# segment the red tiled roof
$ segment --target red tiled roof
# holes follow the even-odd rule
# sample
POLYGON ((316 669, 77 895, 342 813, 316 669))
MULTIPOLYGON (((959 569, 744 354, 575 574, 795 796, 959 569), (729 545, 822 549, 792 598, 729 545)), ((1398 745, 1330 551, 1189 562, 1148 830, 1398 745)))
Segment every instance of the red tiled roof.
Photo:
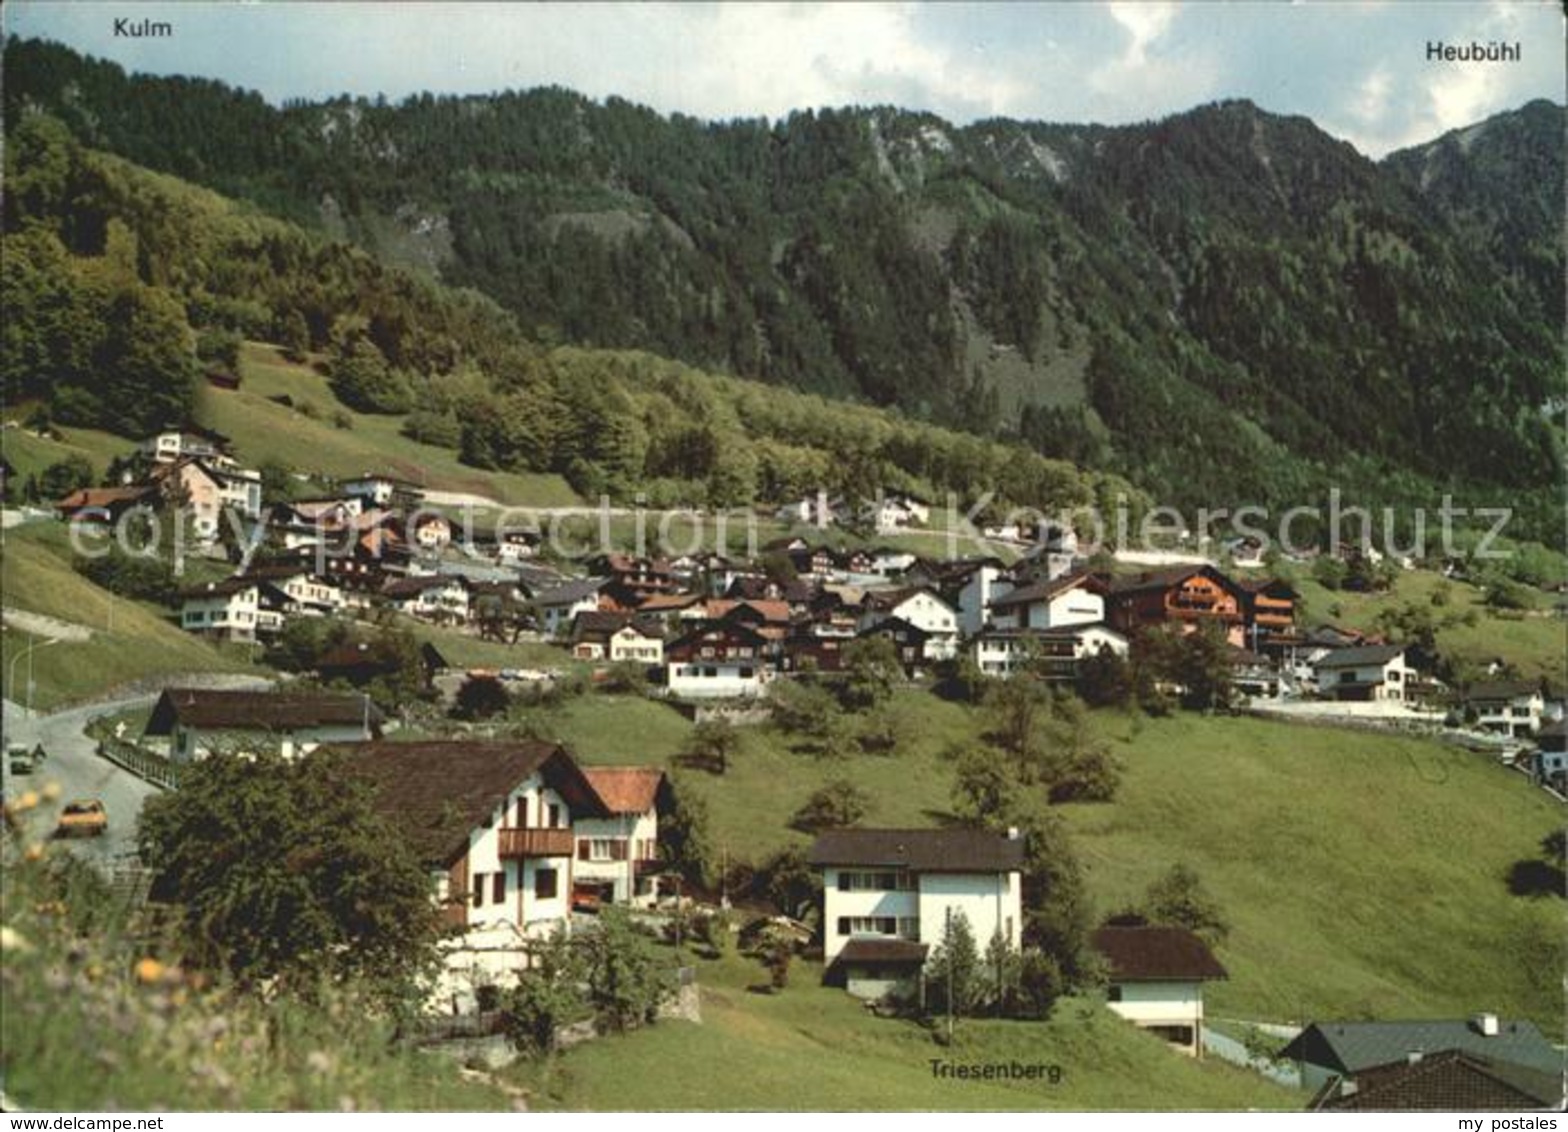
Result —
POLYGON ((77 510, 96 507, 109 507, 117 503, 138 501, 152 493, 148 486, 127 486, 121 487, 87 488, 77 490, 57 501, 53 506, 58 510, 77 510))
POLYGON ((665 774, 656 767, 597 767, 584 769, 584 774, 609 811, 616 814, 641 814, 655 808, 658 793, 665 774))

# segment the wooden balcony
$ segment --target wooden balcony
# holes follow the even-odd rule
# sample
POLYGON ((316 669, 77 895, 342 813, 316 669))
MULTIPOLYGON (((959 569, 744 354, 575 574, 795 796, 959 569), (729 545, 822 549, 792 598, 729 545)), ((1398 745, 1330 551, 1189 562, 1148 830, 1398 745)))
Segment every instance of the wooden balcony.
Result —
POLYGON ((574 842, 572 831, 568 828, 501 828, 499 832, 499 855, 502 860, 532 858, 567 857, 573 856, 574 842))

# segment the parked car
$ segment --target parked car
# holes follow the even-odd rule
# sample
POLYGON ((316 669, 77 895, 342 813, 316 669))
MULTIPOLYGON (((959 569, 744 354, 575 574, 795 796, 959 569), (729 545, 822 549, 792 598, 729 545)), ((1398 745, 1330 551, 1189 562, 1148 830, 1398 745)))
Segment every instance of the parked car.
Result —
POLYGON ((22 745, 12 745, 7 748, 6 756, 9 774, 14 775, 30 775, 35 768, 35 761, 33 755, 22 745))
POLYGON ((102 802, 95 799, 80 799, 65 804, 55 832, 56 837, 94 837, 103 835, 107 830, 107 812, 102 802))

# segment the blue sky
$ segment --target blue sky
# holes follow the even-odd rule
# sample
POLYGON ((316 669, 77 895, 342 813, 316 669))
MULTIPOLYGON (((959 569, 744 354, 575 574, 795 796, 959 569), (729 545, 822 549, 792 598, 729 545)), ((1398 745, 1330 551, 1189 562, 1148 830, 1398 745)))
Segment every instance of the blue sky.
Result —
POLYGON ((1274 112, 1304 114, 1373 157, 1541 97, 1565 100, 1564 25, 1558 0, 1322 3, 1029 3, 637 4, 73 3, 9 0, 0 14, 8 34, 48 37, 137 71, 210 77, 258 91, 273 101, 347 94, 475 93, 556 83, 598 98, 616 94, 658 109, 710 118, 778 115, 807 106, 886 103, 927 110, 961 123, 988 116, 1112 124, 1156 118, 1219 98, 1245 97, 1274 112), (1428 41, 1520 43, 1523 57, 1518 63, 1439 63, 1426 60, 1428 41), (164 40, 114 37, 114 18, 168 20, 175 34, 164 40))

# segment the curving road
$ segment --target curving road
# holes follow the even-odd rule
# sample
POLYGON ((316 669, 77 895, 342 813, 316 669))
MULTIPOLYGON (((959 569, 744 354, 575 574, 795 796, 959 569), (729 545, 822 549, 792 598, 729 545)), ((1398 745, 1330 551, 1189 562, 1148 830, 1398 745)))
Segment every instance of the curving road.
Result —
MULTIPOLYGON (((38 836, 46 836, 55 827, 62 804, 75 798, 95 798, 103 802, 108 816, 108 831, 105 836, 61 842, 91 860, 106 865, 135 850, 136 823, 145 800, 159 789, 96 754, 96 743, 84 731, 95 717, 153 705, 157 695, 149 693, 65 709, 51 714, 31 713, 8 699, 3 702, 4 745, 42 746, 49 757, 28 776, 11 776, 8 759, 0 759, 0 783, 8 800, 28 790, 40 791, 51 783, 60 787, 60 798, 31 812, 28 819, 37 823, 38 836)), ((249 686, 264 686, 269 682, 255 678, 240 678, 249 686)))

